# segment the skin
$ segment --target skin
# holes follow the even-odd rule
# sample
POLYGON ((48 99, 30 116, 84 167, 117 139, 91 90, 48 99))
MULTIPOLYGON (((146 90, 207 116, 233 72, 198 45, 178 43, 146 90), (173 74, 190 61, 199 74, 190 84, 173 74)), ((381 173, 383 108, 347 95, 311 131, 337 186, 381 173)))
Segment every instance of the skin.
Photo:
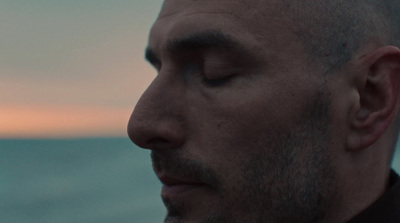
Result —
POLYGON ((151 149, 154 170, 164 185, 161 195, 168 211, 165 223, 184 222, 343 222, 351 218, 379 197, 385 191, 394 136, 391 126, 398 109, 399 101, 395 87, 400 83, 397 76, 388 76, 396 71, 398 62, 387 59, 388 54, 400 58, 399 49, 392 47, 382 48, 380 41, 371 41, 356 53, 353 59, 334 76, 324 75, 325 68, 322 63, 310 63, 306 47, 296 34, 299 30, 292 19, 285 14, 285 5, 277 1, 198 1, 166 0, 150 34, 147 57, 157 71, 157 75, 136 106, 129 123, 128 132, 132 141, 140 147, 151 149), (187 40, 211 38, 224 36, 236 43, 235 47, 183 44, 187 40), (369 72, 373 65, 380 68, 369 72))

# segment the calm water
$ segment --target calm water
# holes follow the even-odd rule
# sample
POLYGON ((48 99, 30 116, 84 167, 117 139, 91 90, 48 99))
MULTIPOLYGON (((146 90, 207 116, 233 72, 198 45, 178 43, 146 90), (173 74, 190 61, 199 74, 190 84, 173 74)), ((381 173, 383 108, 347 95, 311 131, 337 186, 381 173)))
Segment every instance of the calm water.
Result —
POLYGON ((138 149, 127 139, 85 139, 81 140, 0 140, 0 223, 136 223, 153 223, 162 222, 165 212, 159 195, 161 186, 151 169, 149 151, 138 149))
MULTIPOLYGON (((159 194, 161 186, 151 170, 149 151, 138 149, 127 139, 81 139, 79 140, 0 140, 0 218, 2 223, 153 223, 161 223, 165 213, 159 194)), ((399 172, 400 168, 399 153, 397 154, 393 165, 399 172)))

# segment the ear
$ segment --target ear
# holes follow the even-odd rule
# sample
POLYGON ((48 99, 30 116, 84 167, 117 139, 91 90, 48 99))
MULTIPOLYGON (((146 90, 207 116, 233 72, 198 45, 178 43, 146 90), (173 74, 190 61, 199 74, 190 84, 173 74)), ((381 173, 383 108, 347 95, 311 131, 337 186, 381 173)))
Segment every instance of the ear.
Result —
POLYGON ((391 46, 387 46, 379 49, 363 57, 360 63, 362 67, 359 80, 362 80, 358 88, 359 98, 357 108, 352 116, 350 129, 350 133, 347 140, 348 144, 348 150, 360 150, 368 147, 374 144, 390 126, 393 122, 397 114, 400 103, 400 51, 397 47, 391 46))

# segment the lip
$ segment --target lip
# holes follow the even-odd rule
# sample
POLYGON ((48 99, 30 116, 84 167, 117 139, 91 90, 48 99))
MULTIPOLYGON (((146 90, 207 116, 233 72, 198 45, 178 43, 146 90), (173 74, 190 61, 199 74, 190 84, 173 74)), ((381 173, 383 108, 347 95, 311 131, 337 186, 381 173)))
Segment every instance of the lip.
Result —
POLYGON ((163 185, 162 189, 161 194, 163 197, 174 197, 182 195, 193 191, 196 190, 204 188, 204 184, 177 184, 175 185, 170 186, 166 185, 163 185))
POLYGON ((163 185, 162 188, 161 195, 164 197, 174 197, 182 195, 199 189, 203 189, 206 188, 206 184, 194 180, 186 179, 179 179, 174 177, 168 176, 160 176, 159 178, 163 185))

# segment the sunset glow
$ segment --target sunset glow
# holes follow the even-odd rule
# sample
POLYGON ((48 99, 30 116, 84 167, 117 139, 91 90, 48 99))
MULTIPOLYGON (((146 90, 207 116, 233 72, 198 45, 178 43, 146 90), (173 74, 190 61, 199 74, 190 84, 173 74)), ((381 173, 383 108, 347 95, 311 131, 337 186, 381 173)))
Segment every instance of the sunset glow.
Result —
POLYGON ((58 138, 91 137, 127 137, 126 126, 135 103, 156 74, 146 63, 143 56, 149 30, 157 15, 162 0, 150 1, 127 1, 123 0, 107 1, 100 0, 76 1, 8 1, 0 1, 0 28, 2 32, 0 39, 1 44, 0 59, 0 139, 11 138, 58 138))
POLYGON ((102 107, 78 107, 56 106, 5 106, 0 108, 0 134, 1 138, 54 138, 77 137, 91 137, 114 136, 126 136, 126 126, 131 112, 130 108, 121 109, 102 107))

